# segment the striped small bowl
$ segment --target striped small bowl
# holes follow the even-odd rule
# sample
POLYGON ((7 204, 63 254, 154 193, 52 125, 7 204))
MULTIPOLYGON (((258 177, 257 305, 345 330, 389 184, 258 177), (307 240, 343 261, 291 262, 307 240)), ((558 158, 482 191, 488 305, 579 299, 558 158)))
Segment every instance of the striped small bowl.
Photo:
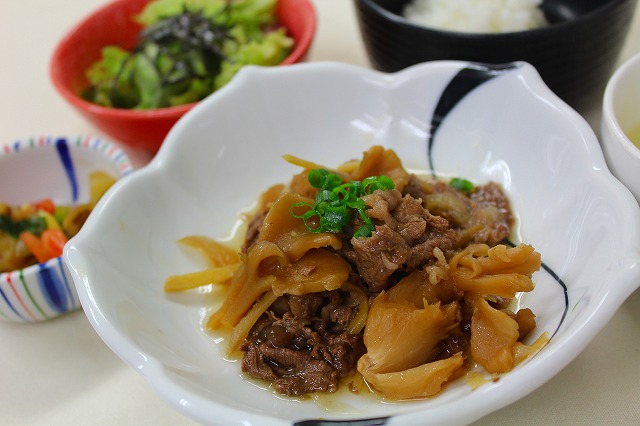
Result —
MULTIPOLYGON (((132 172, 133 168, 127 155, 111 142, 92 137, 54 137, 45 136, 19 140, 0 147, 0 202, 12 205, 34 202, 44 198, 50 198, 58 205, 70 205, 86 202, 89 196, 89 174, 94 171, 104 171, 115 177, 121 178, 132 172)), ((72 278, 61 256, 23 269, 0 273, 0 320, 12 322, 25 322, 29 323, 46 321, 80 308, 80 304, 72 278)))

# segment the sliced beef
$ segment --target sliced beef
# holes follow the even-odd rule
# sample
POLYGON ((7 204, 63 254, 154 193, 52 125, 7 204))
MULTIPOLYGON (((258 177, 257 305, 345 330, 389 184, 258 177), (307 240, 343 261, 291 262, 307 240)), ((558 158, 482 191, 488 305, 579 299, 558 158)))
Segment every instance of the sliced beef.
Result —
POLYGON ((471 202, 475 204, 472 215, 474 226, 481 228, 474 237, 474 242, 480 242, 485 243, 491 246, 496 245, 509 236, 511 227, 513 224, 513 218, 508 199, 503 191, 497 184, 490 182, 488 184, 476 187, 470 196, 471 202))
POLYGON ((366 351, 360 334, 349 334, 344 330, 357 313, 358 303, 346 293, 337 290, 321 293, 312 293, 301 296, 283 296, 273 309, 264 314, 254 326, 241 348, 244 352, 242 370, 254 377, 272 382, 275 390, 286 395, 295 396, 315 392, 333 392, 337 390, 339 378, 353 374, 358 358, 366 351))
POLYGON ((389 278, 407 262, 411 254, 411 249, 399 234, 386 225, 377 226, 371 237, 361 238, 352 238, 352 245, 355 252, 356 266, 359 273, 367 284, 370 291, 376 293, 381 291, 389 286, 389 278))
POLYGON ((512 226, 513 218, 509 201, 499 185, 493 182, 488 182, 490 183, 481 186, 477 186, 471 194, 470 196, 471 200, 477 203, 481 208, 490 207, 495 207, 498 211, 505 219, 508 224, 512 226))
POLYGON ((323 332, 328 332, 339 336, 343 330, 347 327, 358 311, 359 303, 356 299, 351 297, 345 298, 341 291, 325 292, 327 304, 320 308, 320 320, 314 324, 314 329, 323 332))
POLYGON ((473 312, 473 308, 462 299, 458 299, 459 307, 459 312, 460 320, 456 326, 448 332, 446 337, 438 343, 438 352, 435 359, 446 359, 461 351, 466 359, 469 355, 469 344, 471 337, 471 323, 473 312))
POLYGON ((378 293, 393 284, 392 276, 405 270, 422 266, 435 259, 433 249, 438 246, 444 251, 450 249, 453 245, 456 235, 450 228, 447 220, 432 214, 422 206, 422 201, 408 194, 403 196, 396 190, 377 191, 364 198, 368 215, 377 224, 371 236, 362 238, 352 238, 350 243, 355 253, 351 256, 355 261, 356 268, 371 292, 378 293))

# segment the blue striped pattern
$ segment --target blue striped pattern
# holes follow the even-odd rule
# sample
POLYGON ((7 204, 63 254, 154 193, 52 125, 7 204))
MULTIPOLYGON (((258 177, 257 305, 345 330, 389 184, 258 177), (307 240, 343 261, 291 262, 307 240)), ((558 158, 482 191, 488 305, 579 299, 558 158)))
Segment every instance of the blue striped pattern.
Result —
MULTIPOLYGON (((23 269, 0 274, 0 320, 20 322, 35 322, 48 320, 67 312, 80 308, 80 304, 72 278, 62 258, 58 257, 41 264, 34 265, 23 269)), ((0 157, 17 152, 36 149, 43 146, 53 145, 61 165, 64 169, 71 194, 72 203, 78 201, 81 182, 78 181, 77 170, 73 160, 72 151, 79 148, 100 151, 110 159, 117 167, 122 177, 134 171, 128 157, 124 152, 111 143, 98 138, 88 137, 67 138, 63 137, 43 137, 15 141, 0 147, 0 157)))

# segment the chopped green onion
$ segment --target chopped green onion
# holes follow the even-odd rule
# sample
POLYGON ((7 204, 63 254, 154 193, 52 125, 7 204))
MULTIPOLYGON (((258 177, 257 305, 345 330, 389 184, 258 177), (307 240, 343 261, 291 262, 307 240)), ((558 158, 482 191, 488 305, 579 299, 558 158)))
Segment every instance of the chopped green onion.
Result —
POLYGON ((379 189, 384 190, 394 188, 394 183, 388 176, 377 176, 369 177, 361 181, 352 181, 344 184, 341 177, 324 169, 314 169, 309 172, 308 179, 311 186, 320 189, 315 199, 315 205, 308 203, 296 203, 291 208, 292 216, 303 220, 309 231, 316 233, 324 232, 341 233, 350 222, 355 211, 359 214, 364 223, 353 235, 357 238, 370 236, 374 229, 374 224, 365 212, 365 204, 362 196, 370 194, 379 189), (298 214, 293 210, 301 207, 308 207, 307 211, 302 214, 298 214), (315 218, 317 222, 317 227, 311 222, 315 218))
POLYGON ((455 177, 457 178, 452 178, 449 182, 449 186, 453 188, 466 194, 468 194, 472 192, 474 188, 474 187, 473 183, 466 179, 455 177))

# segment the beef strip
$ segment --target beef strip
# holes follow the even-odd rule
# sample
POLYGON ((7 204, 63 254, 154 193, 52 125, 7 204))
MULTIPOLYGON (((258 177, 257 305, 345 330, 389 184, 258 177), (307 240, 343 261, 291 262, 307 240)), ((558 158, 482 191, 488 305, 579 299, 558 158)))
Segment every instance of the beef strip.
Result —
POLYGON ((388 287, 390 282, 390 277, 402 267, 408 260, 411 254, 411 249, 399 234, 386 225, 377 226, 371 237, 365 238, 352 238, 352 245, 355 252, 356 266, 359 273, 367 284, 370 291, 376 293, 381 291, 388 287))
POLYGON ((240 349, 244 351, 242 370, 253 377, 270 381, 276 391, 284 395, 297 396, 314 392, 333 392, 337 390, 339 378, 351 375, 355 371, 357 359, 365 352, 362 334, 350 334, 345 331, 346 327, 357 313, 358 303, 346 293, 337 290, 298 296, 284 295, 275 309, 267 311, 254 326, 240 349))
POLYGON ((508 200, 505 194, 497 184, 490 182, 488 184, 476 187, 470 196, 470 202, 473 204, 472 217, 476 226, 482 228, 474 235, 473 242, 478 242, 485 243, 491 246, 498 244, 509 236, 511 227, 514 221, 508 200))
POLYGON ((350 258, 354 259, 357 270, 367 284, 371 292, 378 293, 393 284, 393 276, 410 268, 416 268, 435 260, 433 250, 436 246, 446 251, 453 246, 456 235, 450 228, 447 220, 432 214, 422 206, 421 200, 407 194, 403 196, 396 190, 377 191, 370 195, 363 197, 367 208, 366 212, 376 224, 375 230, 370 237, 352 238, 350 242, 355 253, 350 258))

